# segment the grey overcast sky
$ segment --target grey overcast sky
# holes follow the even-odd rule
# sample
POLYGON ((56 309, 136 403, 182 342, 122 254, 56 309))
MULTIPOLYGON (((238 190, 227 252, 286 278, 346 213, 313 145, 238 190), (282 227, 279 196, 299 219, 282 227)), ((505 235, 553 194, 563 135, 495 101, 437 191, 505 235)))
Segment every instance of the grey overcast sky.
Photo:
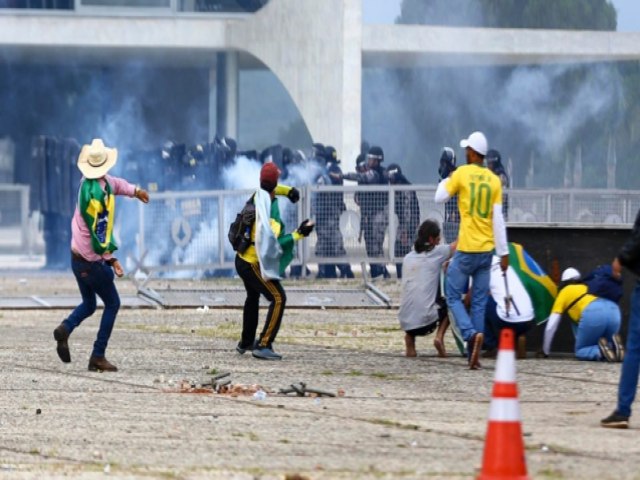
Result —
MULTIPOLYGON (((382 23, 393 23, 400 12, 400 5, 402 0, 363 0, 363 7, 364 22, 369 24, 382 23)), ((618 31, 640 31, 640 1, 636 0, 613 0, 613 3, 617 10, 618 14, 618 31)))

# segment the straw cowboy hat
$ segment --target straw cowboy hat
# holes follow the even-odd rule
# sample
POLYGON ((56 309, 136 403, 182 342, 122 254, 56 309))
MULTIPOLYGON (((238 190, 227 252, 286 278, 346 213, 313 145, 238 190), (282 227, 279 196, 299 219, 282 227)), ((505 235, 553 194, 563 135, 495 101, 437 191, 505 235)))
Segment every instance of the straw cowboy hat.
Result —
POLYGON ((83 146, 79 155, 77 165, 84 177, 88 179, 96 179, 104 176, 116 163, 118 154, 117 149, 105 147, 102 139, 93 139, 91 144, 83 146))

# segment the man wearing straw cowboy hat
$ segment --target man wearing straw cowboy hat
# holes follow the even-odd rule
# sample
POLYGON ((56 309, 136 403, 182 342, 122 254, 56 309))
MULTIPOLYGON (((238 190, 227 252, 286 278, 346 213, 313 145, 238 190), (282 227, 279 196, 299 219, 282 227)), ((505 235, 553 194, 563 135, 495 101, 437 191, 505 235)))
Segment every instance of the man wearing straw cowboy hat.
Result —
POLYGON ((90 145, 84 145, 80 152, 77 165, 83 175, 78 195, 78 200, 72 221, 71 264, 83 301, 53 332, 57 345, 57 352, 61 360, 65 363, 71 362, 68 339, 74 329, 96 311, 96 294, 105 303, 100 325, 88 366, 89 371, 117 371, 117 367, 106 360, 105 353, 120 305, 120 298, 114 282, 114 273, 120 278, 124 273, 122 267, 112 253, 118 248, 112 236, 114 221, 116 195, 124 195, 136 198, 145 203, 149 201, 148 193, 123 179, 106 174, 116 164, 118 152, 115 148, 107 148, 101 139, 94 139, 90 145))

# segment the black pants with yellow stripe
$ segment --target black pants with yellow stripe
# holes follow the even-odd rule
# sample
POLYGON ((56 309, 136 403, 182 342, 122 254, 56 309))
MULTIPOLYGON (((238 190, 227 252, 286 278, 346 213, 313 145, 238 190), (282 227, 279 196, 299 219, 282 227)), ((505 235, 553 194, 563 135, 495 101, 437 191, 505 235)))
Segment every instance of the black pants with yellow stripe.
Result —
POLYGON ((270 348, 276 337, 280 326, 286 302, 286 296, 283 288, 278 280, 265 280, 261 275, 260 266, 245 261, 240 256, 236 256, 235 264, 237 272, 242 279, 247 293, 243 313, 243 326, 241 340, 241 347, 250 348, 254 343, 259 320, 259 300, 262 293, 270 303, 266 322, 258 340, 258 346, 270 348))

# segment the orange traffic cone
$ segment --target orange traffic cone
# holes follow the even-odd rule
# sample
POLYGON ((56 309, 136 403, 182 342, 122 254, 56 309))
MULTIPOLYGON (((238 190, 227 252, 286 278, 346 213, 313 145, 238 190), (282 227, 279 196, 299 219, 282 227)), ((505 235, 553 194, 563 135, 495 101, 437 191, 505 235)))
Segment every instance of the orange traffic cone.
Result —
POLYGON ((481 474, 477 478, 481 480, 507 479, 514 480, 528 480, 520 418, 520 411, 517 392, 514 341, 514 332, 510 329, 503 329, 501 333, 493 387, 481 474))

